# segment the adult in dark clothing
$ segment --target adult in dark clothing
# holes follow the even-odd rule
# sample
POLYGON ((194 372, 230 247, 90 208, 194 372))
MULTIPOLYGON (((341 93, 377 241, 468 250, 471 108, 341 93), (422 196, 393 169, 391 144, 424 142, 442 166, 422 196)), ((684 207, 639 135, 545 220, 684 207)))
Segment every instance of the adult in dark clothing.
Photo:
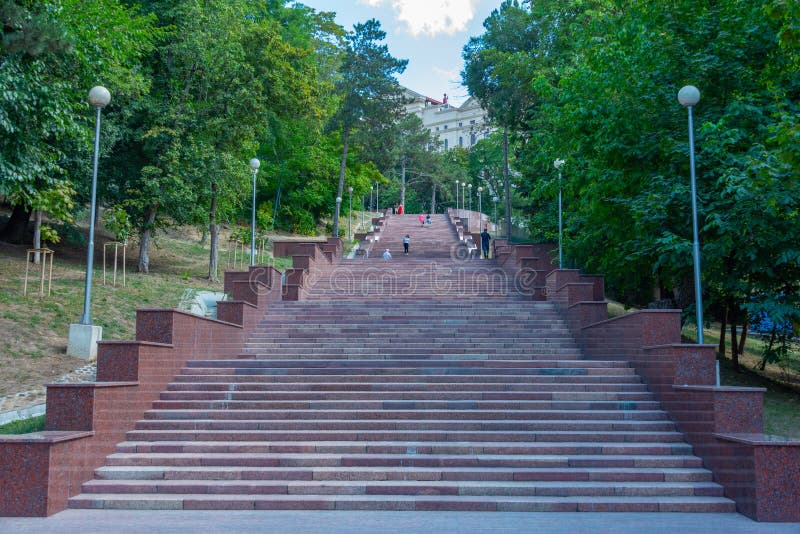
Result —
POLYGON ((481 239, 481 245, 484 259, 488 259, 489 253, 489 248, 491 237, 488 232, 488 228, 484 228, 480 235, 481 239))

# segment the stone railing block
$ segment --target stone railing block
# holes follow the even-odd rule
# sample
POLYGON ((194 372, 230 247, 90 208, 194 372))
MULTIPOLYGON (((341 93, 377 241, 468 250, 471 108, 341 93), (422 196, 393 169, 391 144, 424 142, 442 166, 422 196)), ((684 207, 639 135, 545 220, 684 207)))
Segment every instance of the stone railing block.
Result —
POLYGON ((726 495, 735 500, 739 512, 757 521, 772 522, 800 522, 800 448, 800 440, 762 434, 732 433, 715 433, 714 437, 718 446, 718 468, 715 472, 718 479, 724 483, 726 490, 726 495))

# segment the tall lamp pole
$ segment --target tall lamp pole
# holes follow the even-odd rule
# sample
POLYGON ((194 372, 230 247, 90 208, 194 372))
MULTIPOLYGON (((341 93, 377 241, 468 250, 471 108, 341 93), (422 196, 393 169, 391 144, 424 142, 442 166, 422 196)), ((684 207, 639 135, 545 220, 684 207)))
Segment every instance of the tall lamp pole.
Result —
POLYGON ((462 210, 461 217, 463 218, 464 213, 466 205, 466 182, 461 181, 461 185, 462 189, 461 200, 461 212, 462 210))
POLYGON ((255 266, 255 255, 256 211, 256 178, 258 170, 260 166, 260 162, 257 158, 253 158, 248 162, 253 174, 252 187, 251 227, 251 236, 250 259, 250 266, 255 266))
POLYGON ((467 223, 468 231, 472 232, 471 227, 471 219, 472 211, 471 207, 472 197, 472 188, 473 186, 471 182, 469 185, 468 183, 468 190, 469 194, 468 197, 469 201, 468 204, 467 219, 467 223))
POLYGON ((456 203, 456 212, 455 216, 460 218, 459 203, 459 180, 456 180, 455 183, 456 203))
POLYGON ((363 194, 361 200, 362 208, 361 227, 363 232, 363 230, 365 221, 365 198, 363 194))
POLYGON ((483 225, 482 202, 482 193, 483 189, 480 185, 477 189, 478 198, 479 218, 479 226, 478 230, 481 230, 482 225, 483 225))
POLYGON ((379 200, 379 183, 376 183, 376 211, 380 213, 379 200))
POLYGON ((700 101, 700 91, 695 87, 690 85, 682 87, 678 94, 678 100, 688 111, 689 150, 690 158, 690 169, 692 204, 693 242, 694 276, 697 328, 697 338, 698 344, 704 344, 703 329, 703 315, 700 256, 698 230, 696 182, 694 147, 693 122, 692 109, 700 101))
MULTIPOLYGON (((341 214, 340 207, 342 201, 342 197, 338 196, 337 196, 335 200, 336 203, 335 210, 334 214, 341 214)), ((337 235, 332 236, 334 237, 338 237, 338 235, 337 235)), ((334 225, 336 226, 338 230, 338 225, 334 225)), ((337 234, 338 234, 338 231, 337 230, 337 234)))
POLYGON ((349 199, 349 206, 348 229, 348 240, 352 240, 352 234, 351 229, 352 221, 352 200, 353 186, 348 187, 349 199))
POLYGON ((496 226, 495 231, 496 233, 500 233, 499 232, 497 217, 497 203, 500 199, 496 196, 493 196, 492 201, 493 199, 494 209, 494 215, 493 219, 496 226))
POLYGON ((558 171, 558 179, 559 183, 558 196, 558 231, 559 239, 558 243, 559 257, 559 269, 563 269, 563 250, 562 245, 563 237, 562 214, 562 173, 561 168, 565 162, 563 159, 556 159, 554 162, 554 166, 558 171))
POLYGON ((371 184, 370 193, 370 201, 369 208, 370 212, 373 212, 373 205, 374 207, 373 200, 374 188, 375 188, 374 184, 371 184))
POLYGON ((92 285, 94 248, 94 236, 96 212, 96 201, 97 179, 101 115, 101 110, 109 104, 111 97, 109 92, 105 87, 95 86, 90 91, 88 96, 90 104, 96 109, 96 121, 93 160, 93 170, 91 186, 91 196, 87 259, 87 266, 85 284, 84 309, 80 324, 85 325, 92 325, 90 308, 92 285))

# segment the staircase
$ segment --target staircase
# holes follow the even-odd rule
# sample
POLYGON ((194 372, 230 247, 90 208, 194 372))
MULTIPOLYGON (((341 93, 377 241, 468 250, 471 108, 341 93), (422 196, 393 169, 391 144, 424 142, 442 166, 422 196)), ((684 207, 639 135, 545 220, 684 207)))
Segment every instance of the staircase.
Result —
POLYGON ((79 495, 70 499, 71 508, 545 511, 635 511, 734 512, 734 503, 728 500, 630 366, 622 361, 586 361, 551 302, 532 302, 490 261, 457 262, 447 259, 456 235, 447 222, 437 217, 430 228, 414 230, 410 257, 402 256, 402 237, 418 219, 412 215, 392 216, 382 239, 384 246, 400 248, 391 263, 373 259, 341 261, 317 279, 305 302, 275 301, 236 359, 191 361, 174 380, 79 495))
POLYGON ((458 239, 455 229, 450 223, 446 215, 438 214, 431 215, 431 225, 420 225, 419 214, 405 214, 403 215, 393 215, 389 217, 386 229, 382 233, 380 241, 373 248, 372 256, 378 259, 385 249, 389 248, 394 260, 399 260, 400 256, 404 256, 403 239, 405 235, 410 235, 410 252, 408 258, 425 258, 450 259, 452 248, 458 244, 458 239))

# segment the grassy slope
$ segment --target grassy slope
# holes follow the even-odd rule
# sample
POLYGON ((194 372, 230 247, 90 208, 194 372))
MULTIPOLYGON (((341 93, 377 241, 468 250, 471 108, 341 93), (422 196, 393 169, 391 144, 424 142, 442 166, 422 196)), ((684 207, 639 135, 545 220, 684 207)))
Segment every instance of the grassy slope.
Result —
MULTIPOLYGON (((0 396, 35 388, 85 364, 83 360, 65 356, 69 324, 79 322, 83 309, 85 274, 85 247, 56 247, 51 296, 22 295, 26 247, 1 244, 0 249, 0 329, 4 334, 0 339, 0 396)), ((135 273, 137 247, 128 247, 128 270, 126 287, 122 287, 119 272, 116 287, 110 285, 110 272, 107 277, 108 285, 102 283, 102 239, 97 239, 91 309, 93 323, 102 326, 104 339, 133 339, 135 334, 135 309, 141 307, 176 307, 184 290, 190 288, 222 291, 222 283, 207 280, 208 250, 189 237, 190 232, 176 230, 158 238, 157 247, 151 253, 151 274, 135 273)), ((29 289, 38 290, 38 273, 29 273, 29 289)), ((283 270, 291 260, 280 258, 275 266, 283 270)), ((221 269, 225 268, 225 254, 220 254, 221 269)))

